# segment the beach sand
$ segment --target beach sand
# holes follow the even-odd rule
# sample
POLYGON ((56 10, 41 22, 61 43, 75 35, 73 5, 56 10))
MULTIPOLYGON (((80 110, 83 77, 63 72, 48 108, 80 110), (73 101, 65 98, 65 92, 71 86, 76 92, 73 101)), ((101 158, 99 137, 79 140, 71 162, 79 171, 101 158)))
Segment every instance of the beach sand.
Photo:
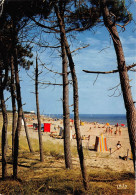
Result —
MULTIPOLYGON (((109 169, 115 171, 125 171, 134 172, 133 163, 132 159, 131 161, 130 159, 131 155, 131 149, 129 140, 128 131, 127 127, 122 127, 121 130, 121 135, 119 135, 119 131, 116 135, 114 133, 116 129, 115 125, 110 125, 111 128, 113 128, 112 133, 106 132, 106 127, 108 127, 104 124, 103 124, 84 122, 80 127, 80 131, 82 136, 85 135, 86 137, 90 135, 90 140, 82 140, 82 144, 83 146, 86 150, 85 161, 86 159, 86 164, 88 167, 109 169), (88 146, 90 148, 94 146, 96 138, 96 136, 100 136, 102 133, 105 138, 106 136, 108 151, 101 152, 91 151, 93 150, 88 150, 88 146), (127 150, 129 150, 128 155, 129 158, 127 160, 123 160, 118 157, 121 156, 127 155, 127 150), (122 146, 118 151, 116 145, 119 140, 122 146), (111 155, 110 152, 109 147, 110 149, 111 147, 111 155)), ((63 122, 61 119, 57 120, 42 117, 42 123, 51 123, 51 132, 42 132, 42 134, 43 142, 50 141, 57 144, 63 144, 64 140, 62 139, 58 139, 50 137, 50 133, 55 131, 58 136, 59 134, 60 128, 58 128, 58 126, 63 128, 63 122)), ((26 115, 28 129, 29 131, 29 137, 37 139, 38 135, 37 130, 34 130, 30 125, 37 122, 35 117, 29 117, 29 120, 26 115)), ((71 127, 72 135, 76 134, 75 133, 74 126, 72 122, 70 123, 71 127)), ((71 142, 71 146, 76 147, 76 139, 72 139, 71 142)), ((24 128, 22 125, 21 136, 25 136, 25 133, 24 128)), ((72 159, 75 160, 79 160, 77 159, 72 159)))

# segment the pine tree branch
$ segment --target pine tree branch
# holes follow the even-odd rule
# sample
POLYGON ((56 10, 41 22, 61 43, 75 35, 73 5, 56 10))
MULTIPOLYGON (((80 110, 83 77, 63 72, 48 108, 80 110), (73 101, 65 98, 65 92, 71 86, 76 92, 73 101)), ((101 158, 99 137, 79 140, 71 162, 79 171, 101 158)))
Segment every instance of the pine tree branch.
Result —
POLYGON ((62 86, 64 84, 60 84, 48 82, 49 83, 43 82, 39 82, 39 84, 46 85, 53 85, 62 86))
POLYGON ((90 46, 89 43, 88 45, 81 47, 78 48, 72 51, 71 53, 74 53, 76 51, 87 47, 90 46))
POLYGON ((48 68, 43 64, 42 64, 46 70, 47 69, 50 73, 51 72, 55 74, 63 75, 63 73, 56 72, 48 68))
POLYGON ((30 17, 31 20, 35 22, 35 24, 36 24, 41 27, 47 29, 54 31, 58 33, 61 32, 59 30, 55 29, 56 25, 55 27, 50 27, 42 24, 37 21, 32 17, 30 17))
MULTIPOLYGON (((106 71, 93 71, 83 70, 84 72, 89 73, 100 74, 104 74, 115 73, 119 72, 119 70, 115 70, 104 72, 106 71)), ((132 68, 136 66, 136 64, 132 64, 134 65, 131 65, 127 67, 127 71, 128 71, 132 68)))

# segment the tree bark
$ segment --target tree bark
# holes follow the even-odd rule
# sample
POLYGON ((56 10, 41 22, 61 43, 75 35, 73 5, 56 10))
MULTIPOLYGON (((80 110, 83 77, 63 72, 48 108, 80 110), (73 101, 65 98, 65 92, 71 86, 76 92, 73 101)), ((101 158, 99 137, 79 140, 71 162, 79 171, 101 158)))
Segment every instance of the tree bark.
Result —
POLYGON ((7 128, 8 122, 6 106, 4 98, 4 90, 6 86, 8 79, 8 73, 9 69, 8 66, 8 62, 6 52, 5 45, 1 42, 3 41, 0 41, 1 55, 1 60, 4 62, 2 63, 1 61, 0 65, 0 96, 1 106, 3 118, 2 135, 1 143, 2 151, 2 179, 6 179, 5 178, 7 175, 7 158, 6 160, 7 147, 8 143, 7 142, 7 128), (2 75, 2 71, 5 70, 5 74, 3 79, 2 75))
POLYGON ((82 142, 80 130, 79 123, 79 108, 78 104, 79 106, 78 98, 79 100, 78 95, 78 83, 76 75, 76 73, 73 60, 72 57, 67 40, 65 37, 65 44, 68 57, 69 60, 69 64, 71 72, 73 84, 73 93, 74 109, 74 121, 76 136, 77 144, 77 148, 80 161, 80 164, 82 172, 84 186, 87 191, 88 187, 87 178, 87 173, 85 163, 84 155, 83 153, 82 142))
POLYGON ((17 179, 18 158, 19 142, 19 132, 21 131, 22 119, 22 108, 21 93, 20 85, 19 76, 18 66, 17 57, 17 49, 14 48, 14 63, 15 73, 16 89, 17 98, 18 110, 18 116, 17 125, 15 133, 14 148, 14 153, 13 168, 13 178, 16 179, 17 179))
POLYGON ((2 110, 3 120, 2 135, 2 141, 1 139, 2 145, 2 179, 6 179, 5 178, 7 175, 7 161, 6 157, 7 149, 7 125, 8 121, 7 118, 7 114, 6 107, 4 99, 3 89, 1 87, 0 94, 1 106, 2 110))
MULTIPOLYGON (((62 67, 63 85, 63 117, 64 135, 64 148, 65 164, 66 168, 71 169, 72 167, 71 149, 70 138, 70 126, 69 109, 69 89, 68 72, 68 64, 66 50, 65 48, 64 37, 63 33, 60 33, 60 37, 62 60, 62 67)), ((60 13, 61 17, 64 24, 64 10, 63 6, 65 7, 64 3, 62 2, 60 2, 60 7, 59 5, 60 13)), ((63 25, 62 23, 61 25, 63 25)))
POLYGON ((124 103, 125 104, 127 120, 129 137, 131 148, 133 156, 133 160, 134 168, 135 170, 135 139, 136 121, 136 109, 133 100, 131 92, 131 88, 129 84, 129 78, 128 76, 126 64, 123 50, 122 46, 117 29, 115 23, 112 19, 111 21, 110 14, 108 8, 106 4, 106 0, 101 0, 101 8, 103 15, 104 23, 110 34, 112 38, 116 54, 117 58, 119 74, 120 78, 122 93, 123 93, 124 103))
POLYGON ((27 140, 30 152, 33 153, 33 150, 31 144, 29 135, 27 127, 25 118, 24 113, 22 108, 22 118, 24 122, 24 126, 27 140))
MULTIPOLYGON (((14 60, 12 55, 11 57, 11 89, 12 105, 12 111, 13 115, 12 120, 12 157, 15 158, 13 157, 14 153, 14 142, 15 138, 16 124, 16 102, 15 104, 16 98, 15 90, 14 75, 14 60)), ((24 122, 24 126, 27 140, 30 152, 34 152, 33 151, 30 140, 27 127, 23 111, 23 108, 22 110, 22 118, 24 122)), ((22 103, 21 104, 22 106, 22 103)))
POLYGON ((42 139, 41 128, 41 123, 40 114, 39 103, 38 88, 38 62, 36 57, 36 63, 35 78, 35 87, 36 101, 37 115, 38 125, 38 129, 39 143, 40 157, 40 161, 43 162, 44 162, 43 151, 42 139))
POLYGON ((13 113, 12 120, 12 158, 15 158, 13 157, 14 155, 14 142, 15 138, 16 124, 16 97, 15 90, 15 86, 14 79, 15 81, 14 74, 14 59, 12 54, 11 59, 11 91, 12 105, 12 115, 13 113))
POLYGON ((61 35, 61 42, 62 58, 62 65, 63 81, 63 118, 64 134, 64 150, 65 160, 65 164, 66 168, 67 168, 71 169, 72 167, 71 149, 70 144, 70 126, 69 109, 69 85, 68 78, 67 61, 67 57, 65 47, 64 41, 64 37, 62 33, 61 35))
POLYGON ((61 35, 62 33, 64 38, 65 47, 69 62, 69 65, 71 72, 73 84, 73 92, 74 110, 74 121, 76 136, 77 144, 77 148, 80 161, 80 165, 82 173, 84 187, 86 190, 88 189, 87 176, 86 168, 85 163, 83 152, 82 145, 82 141, 80 132, 79 123, 79 117, 78 100, 78 83, 76 75, 76 73, 73 60, 69 46, 66 35, 64 24, 60 14, 57 6, 55 4, 55 10, 58 20, 60 31, 61 35))

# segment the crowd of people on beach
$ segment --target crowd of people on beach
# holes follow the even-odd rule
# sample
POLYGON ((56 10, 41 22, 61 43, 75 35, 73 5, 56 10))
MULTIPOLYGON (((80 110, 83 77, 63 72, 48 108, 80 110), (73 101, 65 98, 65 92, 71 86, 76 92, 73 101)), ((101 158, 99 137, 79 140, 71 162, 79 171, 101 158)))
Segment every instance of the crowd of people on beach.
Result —
POLYGON ((104 130, 104 133, 108 133, 109 135, 113 135, 113 133, 114 133, 114 135, 117 135, 118 134, 119 136, 121 136, 122 130, 121 126, 118 125, 118 122, 117 125, 115 125, 116 129, 115 130, 113 130, 113 127, 110 126, 106 126, 106 127, 104 126, 106 129, 104 130), (114 131, 114 132, 113 131, 114 131))

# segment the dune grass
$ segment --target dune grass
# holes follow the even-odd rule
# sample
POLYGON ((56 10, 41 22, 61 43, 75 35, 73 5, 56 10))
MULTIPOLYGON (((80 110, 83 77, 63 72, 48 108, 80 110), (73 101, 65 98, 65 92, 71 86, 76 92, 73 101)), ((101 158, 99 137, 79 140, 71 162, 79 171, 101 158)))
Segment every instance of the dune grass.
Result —
POLYGON ((19 176, 23 179, 19 181, 14 181, 10 179, 5 181, 0 181, 0 193, 5 194, 59 194, 82 194, 95 195, 104 194, 109 195, 114 194, 112 195, 120 194, 133 195, 134 193, 134 175, 129 176, 131 175, 129 173, 125 173, 117 174, 115 172, 111 172, 110 175, 110 181, 109 179, 105 180, 105 176, 109 176, 109 172, 102 172, 102 170, 99 176, 99 170, 90 169, 88 170, 89 178, 88 177, 89 183, 89 189, 86 193, 85 191, 82 184, 82 178, 79 169, 67 170, 63 168, 59 169, 49 169, 45 168, 40 172, 32 170, 20 172, 19 176), (126 189, 119 189, 118 190, 117 185, 124 186, 125 183, 126 189), (127 175, 127 178, 124 178, 124 174, 127 175), (42 176, 43 177, 39 177, 39 172, 42 176))
MULTIPOLYGON (((57 159, 62 158, 64 159, 64 148, 62 144, 58 143, 56 144, 48 140, 45 142, 43 142, 43 147, 44 155, 50 155, 57 158, 57 159)), ((23 150, 27 152, 29 152, 29 149, 26 137, 24 137, 20 136, 19 141, 19 149, 20 151, 23 150)), ((39 150, 39 144, 38 139, 30 139, 31 141, 32 147, 34 151, 34 152, 38 152, 39 150)), ((10 132, 8 135, 8 147, 11 148, 12 146, 12 136, 10 132)), ((77 156, 77 151, 76 147, 71 147, 72 153, 72 155, 77 156)), ((0 143, 1 145, 1 141, 0 139, 0 143)))

